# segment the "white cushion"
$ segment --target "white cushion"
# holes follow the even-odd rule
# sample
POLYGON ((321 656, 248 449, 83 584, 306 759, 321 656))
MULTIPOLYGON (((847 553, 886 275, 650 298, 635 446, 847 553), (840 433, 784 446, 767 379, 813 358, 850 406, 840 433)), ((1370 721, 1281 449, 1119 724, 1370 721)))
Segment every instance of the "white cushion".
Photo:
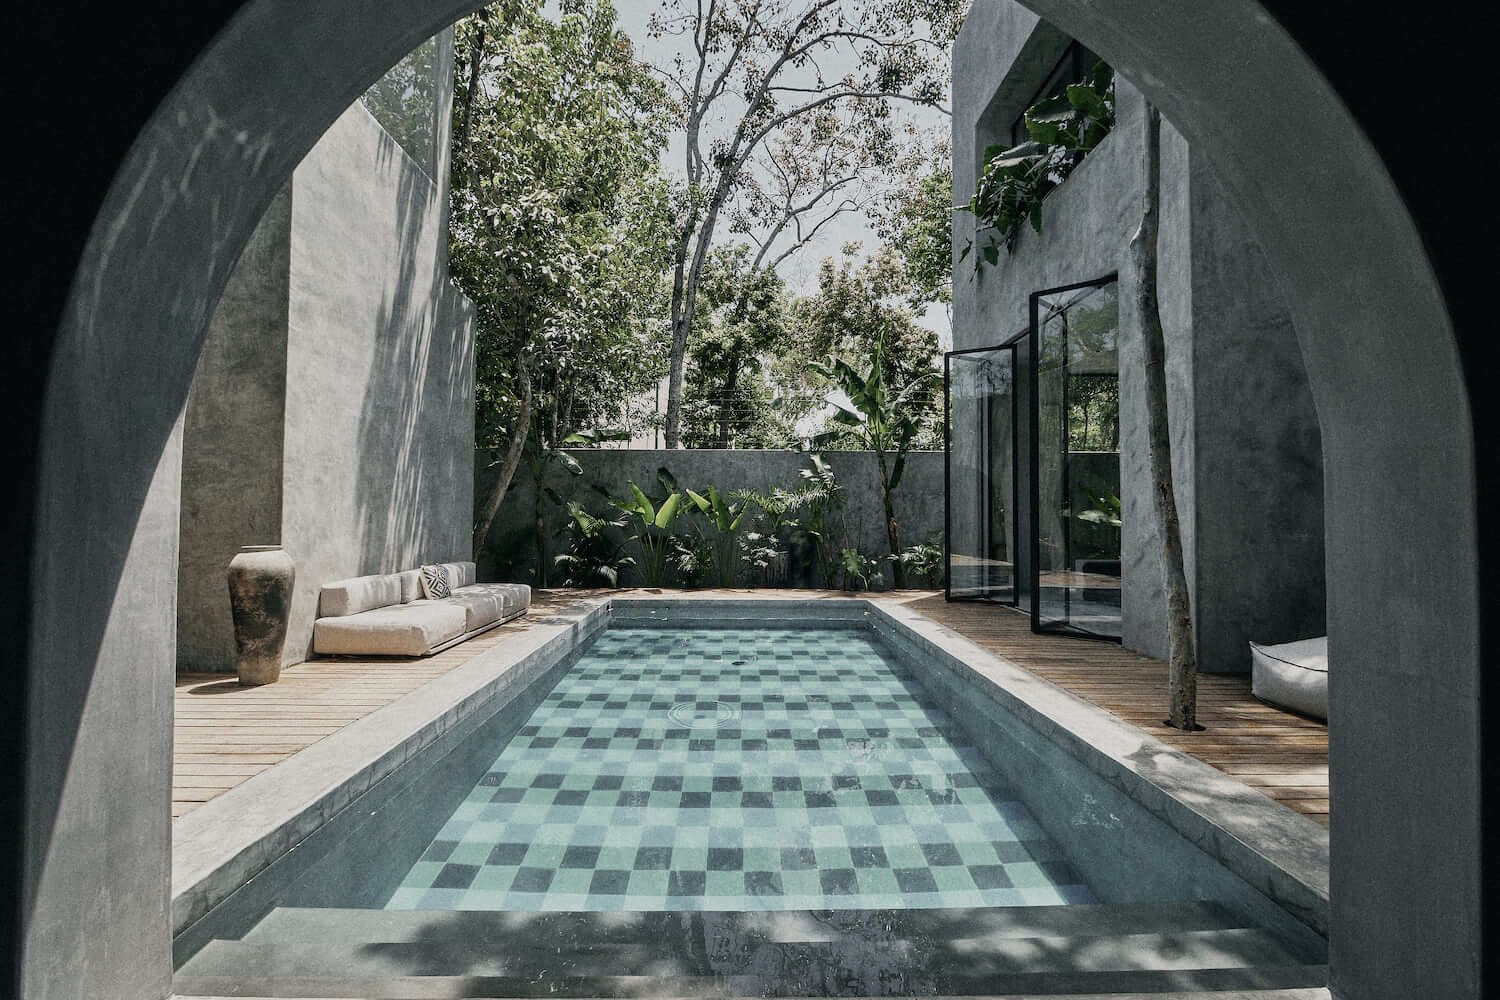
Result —
POLYGON ((1250 642, 1252 657, 1252 692, 1259 700, 1327 721, 1327 687, 1328 675, 1327 636, 1288 643, 1264 646, 1250 642))
POLYGON ((531 592, 529 585, 517 584, 492 584, 471 584, 456 590, 448 600, 465 608, 469 616, 468 630, 473 630, 503 617, 508 617, 530 606, 531 592))
POLYGON ((401 592, 401 602, 406 603, 423 598, 422 578, 420 569, 413 569, 396 574, 400 582, 401 592))
POLYGON ((451 590, 455 591, 476 582, 476 564, 472 562, 452 562, 441 564, 447 572, 447 578, 451 590))
POLYGON ((420 601, 366 611, 348 616, 319 618, 314 625, 314 653, 327 654, 418 656, 435 646, 466 631, 467 617, 463 608, 441 601, 420 601))
POLYGON ((319 614, 324 617, 335 617, 352 615, 374 609, 403 603, 402 582, 397 574, 351 578, 326 584, 320 589, 319 614))

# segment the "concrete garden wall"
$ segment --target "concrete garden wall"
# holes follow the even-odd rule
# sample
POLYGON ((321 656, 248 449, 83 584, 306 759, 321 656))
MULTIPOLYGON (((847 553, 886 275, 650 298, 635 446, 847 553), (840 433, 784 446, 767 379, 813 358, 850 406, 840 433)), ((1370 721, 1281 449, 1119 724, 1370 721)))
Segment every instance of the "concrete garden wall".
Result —
MULTIPOLYGON (((1213 672, 1248 672, 1248 641, 1277 642, 1325 634, 1322 455, 1319 425, 1293 323, 1279 284, 1204 160, 1168 122, 1163 122, 1159 293, 1167 347, 1167 375, 1175 483, 1202 670, 1213 672)), ((1122 610, 1125 645, 1157 657, 1166 653, 1164 600, 1148 453, 1142 343, 1127 243, 1140 222, 1145 100, 1135 86, 1118 79, 1116 128, 1044 204, 1042 233, 1024 230, 1012 252, 976 274, 973 256, 957 261, 968 241, 984 244, 971 216, 959 212, 955 224, 954 345, 959 349, 997 345, 1028 326, 1030 293, 1118 272, 1122 534, 1122 610)), ((1016 4, 995 0, 975 4, 955 49, 954 194, 961 203, 973 192, 985 146, 1007 141, 1008 128, 1070 42, 1067 36, 1016 4)), ((1022 519, 1022 553, 1030 525, 1022 519)))
MULTIPOLYGON (((361 102, 350 106, 299 165, 236 266, 212 324, 186 409, 177 628, 179 670, 233 671, 235 658, 224 568, 241 545, 281 543, 296 565, 296 581, 284 661, 292 664, 308 657, 320 586, 327 581, 465 557, 472 511, 473 308, 448 280, 446 215, 449 82, 439 91, 436 179, 397 144, 361 102)), ((440 38, 439 80, 451 81, 451 41, 440 38)))
MULTIPOLYGON (((725 491, 744 488, 765 492, 772 488, 798 489, 804 484, 798 471, 812 467, 806 456, 800 452, 763 450, 696 450, 590 449, 569 451, 583 469, 583 476, 571 476, 557 466, 544 483, 599 514, 609 508, 604 497, 590 487, 598 485, 614 497, 624 497, 632 480, 648 494, 658 494, 657 469, 666 466, 680 486, 702 493, 711 485, 725 491)), ((534 563, 534 486, 520 471, 491 528, 480 569, 481 577, 531 582, 534 563)), ((846 492, 845 519, 851 539, 864 555, 880 557, 889 553, 875 454, 868 452, 828 452, 824 455, 846 492)), ((909 453, 904 475, 893 496, 902 548, 926 541, 941 545, 943 526, 943 455, 938 452, 909 453)), ((555 533, 565 525, 566 511, 544 497, 548 565, 567 541, 555 533)), ((478 469, 480 491, 489 485, 494 470, 478 469)), ((823 586, 815 577, 803 576, 802 585, 823 586)), ((751 530, 752 515, 747 517, 741 531, 751 530)))

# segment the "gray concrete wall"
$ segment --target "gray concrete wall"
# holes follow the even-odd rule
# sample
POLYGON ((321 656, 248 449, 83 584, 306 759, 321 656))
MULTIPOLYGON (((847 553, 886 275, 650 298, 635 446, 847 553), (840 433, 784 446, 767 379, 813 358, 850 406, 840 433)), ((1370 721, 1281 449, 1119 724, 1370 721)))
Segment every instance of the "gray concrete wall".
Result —
POLYGON ((1193 296, 1192 301, 1196 523, 1194 590, 1200 669, 1215 672, 1247 672, 1250 668, 1248 642, 1276 643, 1326 634, 1326 606, 1322 448, 1319 424, 1289 308, 1261 250, 1227 202, 1217 180, 1199 153, 1191 154, 1191 175, 1193 296))
MULTIPOLYGON (((569 451, 584 470, 582 476, 571 476, 556 467, 545 482, 566 498, 575 499, 594 512, 607 510, 607 502, 592 487, 597 484, 614 497, 624 497, 632 480, 648 494, 658 494, 657 469, 667 466, 681 488, 690 488, 702 494, 711 485, 723 492, 735 489, 801 488, 799 470, 812 467, 805 455, 799 452, 766 450, 707 450, 589 449, 569 451)), ((889 553, 878 475, 873 452, 828 452, 823 454, 846 491, 845 519, 850 536, 863 554, 877 558, 889 553)), ((936 452, 909 453, 903 478, 892 496, 903 548, 926 541, 941 545, 943 526, 943 455, 936 452)), ((517 565, 504 574, 528 583, 535 537, 532 482, 517 476, 491 529, 480 569, 483 579, 493 578, 503 570, 495 561, 496 553, 520 551, 517 565)), ((566 511, 543 497, 547 517, 547 560, 562 550, 567 542, 553 533, 565 524, 566 511)), ((480 469, 481 485, 488 485, 491 470, 480 469)), ((752 530, 753 514, 743 523, 741 531, 752 530)), ((889 569, 883 571, 889 586, 889 569)))
POLYGON ((286 655, 288 663, 308 656, 320 587, 327 581, 466 557, 472 513, 473 395, 473 309, 449 282, 446 271, 446 188, 430 180, 359 104, 338 120, 294 173, 282 544, 297 566, 286 655))
POLYGON ((232 672, 236 665, 226 580, 227 565, 242 545, 279 544, 282 530, 282 455, 287 354, 289 264, 292 194, 290 184, 274 200, 232 271, 211 323, 185 411, 183 443, 177 614, 177 667, 178 671, 232 672))
MULTIPOLYGON (((1167 348, 1168 399, 1175 484, 1203 670, 1215 672, 1249 670, 1247 639, 1278 641, 1323 633, 1322 481, 1318 422, 1288 309, 1260 251, 1233 211, 1207 166, 1169 122, 1162 123, 1162 210, 1159 255, 1159 297, 1167 348)), ((962 212, 955 226, 954 343, 959 349, 997 344, 1027 325, 1030 292, 1119 272, 1123 630, 1125 646, 1156 656, 1166 655, 1165 604, 1150 470, 1141 336, 1128 243, 1140 221, 1145 98, 1123 78, 1117 82, 1117 128, 1044 203, 1042 233, 1024 230, 1012 252, 976 273, 973 257, 956 262, 968 240, 985 241, 962 212)), ((965 26, 955 55, 955 193, 960 202, 973 190, 982 149, 1002 135, 1067 44, 1067 37, 1012 3, 979 3, 965 26)), ((1028 550, 1029 522, 1022 521, 1022 553, 1028 550)), ((1030 433, 1023 412, 1020 433, 1030 433)))
MULTIPOLYGON (((437 181, 408 155, 359 101, 346 110, 296 169, 236 266, 212 321, 187 408, 179 593, 178 670, 233 671, 235 657, 224 570, 241 545, 281 543, 296 564, 296 582, 284 660, 296 663, 308 656, 320 586, 331 580, 465 556, 472 510, 473 308, 446 276, 447 134, 451 85, 440 89, 437 181)), ((440 79, 451 80, 452 46, 446 35, 439 39, 440 79)))

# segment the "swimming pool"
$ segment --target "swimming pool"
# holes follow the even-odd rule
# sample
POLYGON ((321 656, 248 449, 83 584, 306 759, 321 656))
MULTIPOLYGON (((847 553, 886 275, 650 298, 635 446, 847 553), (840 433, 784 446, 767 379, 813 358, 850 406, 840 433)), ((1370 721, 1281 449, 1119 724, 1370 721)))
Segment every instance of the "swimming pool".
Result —
POLYGON ((569 670, 466 796, 384 905, 392 909, 589 910, 731 910, 1004 906, 1093 902, 1096 898, 1005 782, 869 629, 699 628, 610 628, 569 670))
POLYGON ((923 646, 857 606, 788 620, 785 609, 615 601, 607 628, 503 702, 458 743, 415 757, 178 937, 178 993, 333 996, 608 995, 642 992, 800 994, 1039 993, 1319 985, 1324 958, 1322 940, 1206 855, 1147 816, 1041 736, 971 692, 923 646))

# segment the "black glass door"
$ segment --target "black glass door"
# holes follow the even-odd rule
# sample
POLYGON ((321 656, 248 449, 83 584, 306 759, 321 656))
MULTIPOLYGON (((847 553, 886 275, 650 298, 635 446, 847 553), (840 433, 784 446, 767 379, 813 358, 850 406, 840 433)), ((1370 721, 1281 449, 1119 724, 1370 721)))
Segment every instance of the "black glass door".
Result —
POLYGON ((946 595, 949 600, 981 600, 1012 605, 1017 602, 1016 517, 1017 374, 1015 345, 950 352, 945 357, 945 486, 946 490, 945 549, 947 562, 946 595))
POLYGON ((1031 477, 1032 482, 1031 609, 1034 630, 1063 632, 1118 640, 1121 636, 1121 525, 1119 427, 1118 285, 1114 275, 1096 281, 1041 291, 1031 296, 1031 477))

